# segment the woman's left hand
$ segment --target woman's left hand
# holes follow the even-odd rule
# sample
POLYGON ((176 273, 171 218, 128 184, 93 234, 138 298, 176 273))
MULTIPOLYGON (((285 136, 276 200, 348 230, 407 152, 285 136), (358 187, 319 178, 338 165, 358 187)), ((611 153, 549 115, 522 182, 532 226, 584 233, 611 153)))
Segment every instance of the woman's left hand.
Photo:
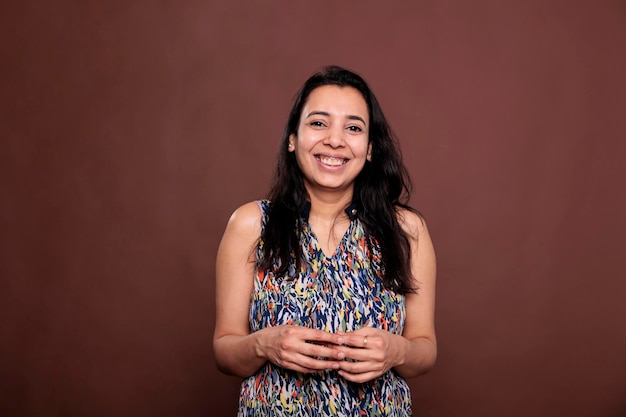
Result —
POLYGON ((343 339, 342 344, 337 349, 344 353, 346 360, 340 362, 340 368, 338 372, 343 378, 353 382, 362 383, 376 378, 387 372, 392 368, 402 363, 409 341, 403 337, 378 328, 366 327, 347 333, 339 331, 338 335, 343 339))

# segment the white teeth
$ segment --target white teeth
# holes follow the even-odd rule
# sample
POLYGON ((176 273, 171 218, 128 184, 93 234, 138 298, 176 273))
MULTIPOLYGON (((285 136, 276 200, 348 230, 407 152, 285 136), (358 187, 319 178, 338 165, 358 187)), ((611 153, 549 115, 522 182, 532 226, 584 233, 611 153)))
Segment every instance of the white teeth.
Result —
POLYGON ((325 164, 328 165, 333 166, 337 166, 341 165, 345 163, 345 159, 340 158, 328 157, 320 157, 320 161, 325 164))

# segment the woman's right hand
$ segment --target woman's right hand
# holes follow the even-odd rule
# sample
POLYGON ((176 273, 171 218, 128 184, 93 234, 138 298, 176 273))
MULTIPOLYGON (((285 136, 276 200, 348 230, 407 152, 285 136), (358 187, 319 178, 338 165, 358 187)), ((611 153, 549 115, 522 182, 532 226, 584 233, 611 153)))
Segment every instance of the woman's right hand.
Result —
POLYGON ((336 348, 342 343, 342 338, 338 335, 315 329, 290 325, 279 326, 266 328, 255 333, 257 342, 256 351, 258 355, 281 367, 304 373, 311 373, 334 369, 339 369, 339 362, 346 356, 336 348))
POLYGON ((344 354, 338 351, 338 347, 342 342, 341 336, 323 331, 299 326, 284 325, 267 328, 251 333, 249 321, 250 297, 254 289, 253 279, 255 275, 255 251, 261 231, 262 213, 256 201, 242 206, 234 212, 228 223, 218 251, 216 262, 216 322, 213 340, 213 350, 218 368, 224 373, 245 378, 251 376, 268 361, 284 368, 300 372, 318 372, 330 369, 338 369, 344 354))

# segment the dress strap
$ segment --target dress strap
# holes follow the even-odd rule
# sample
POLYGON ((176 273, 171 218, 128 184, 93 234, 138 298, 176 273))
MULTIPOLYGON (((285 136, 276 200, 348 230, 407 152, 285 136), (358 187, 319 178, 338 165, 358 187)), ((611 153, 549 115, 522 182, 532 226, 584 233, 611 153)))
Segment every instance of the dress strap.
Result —
POLYGON ((261 233, 263 233, 268 220, 269 215, 268 214, 269 210, 270 202, 269 200, 256 200, 257 205, 258 205, 262 215, 261 220, 261 233))
MULTIPOLYGON (((269 217, 269 213, 270 200, 256 200, 257 205, 258 205, 261 212, 261 236, 264 232, 269 217)), ((256 254, 257 262, 260 260, 262 255, 263 241, 262 237, 259 237, 259 240, 257 245, 256 254)))

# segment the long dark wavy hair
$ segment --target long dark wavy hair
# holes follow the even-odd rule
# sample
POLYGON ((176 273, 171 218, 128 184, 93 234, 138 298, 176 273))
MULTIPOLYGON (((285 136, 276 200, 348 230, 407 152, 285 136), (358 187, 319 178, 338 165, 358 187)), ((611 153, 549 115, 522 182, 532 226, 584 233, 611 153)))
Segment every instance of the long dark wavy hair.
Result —
POLYGON ((411 190, 411 181, 403 164, 397 141, 373 92, 363 78, 352 71, 336 66, 323 67, 308 79, 296 95, 281 141, 271 189, 268 198, 271 202, 267 222, 261 236, 263 243, 256 267, 262 270, 272 270, 276 276, 293 276, 300 268, 302 253, 300 241, 303 220, 300 215, 308 200, 301 170, 297 163, 294 153, 288 151, 289 136, 297 133, 302 110, 311 92, 320 86, 331 85, 354 88, 359 91, 367 104, 370 120, 368 140, 372 148, 371 157, 355 180, 353 202, 358 205, 357 214, 362 223, 372 252, 372 245, 378 243, 380 249, 382 278, 385 287, 398 293, 413 292, 417 290, 411 271, 409 238, 397 220, 397 209, 404 208, 419 214, 416 210, 408 206, 411 190))

